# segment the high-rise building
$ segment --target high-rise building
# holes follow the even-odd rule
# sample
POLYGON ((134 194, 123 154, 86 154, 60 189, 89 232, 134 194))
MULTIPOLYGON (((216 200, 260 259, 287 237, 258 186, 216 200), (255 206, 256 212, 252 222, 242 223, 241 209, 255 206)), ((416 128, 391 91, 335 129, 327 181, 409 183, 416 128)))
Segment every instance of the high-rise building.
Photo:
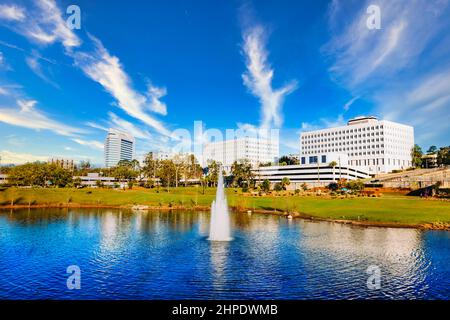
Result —
POLYGON ((134 137, 130 134, 125 132, 114 129, 109 129, 108 134, 105 140, 104 154, 105 158, 105 166, 108 168, 116 166, 119 161, 124 160, 133 160, 135 156, 135 141, 134 137))
POLYGON ((412 166, 411 151, 414 145, 414 128, 410 126, 385 120, 379 120, 375 117, 372 116, 368 117, 358 117, 349 121, 346 126, 325 129, 306 132, 301 133, 300 140, 300 163, 304 164, 309 158, 332 153, 339 154, 347 154, 349 165, 353 167, 359 167, 371 174, 384 173, 399 169, 405 169, 412 166))
POLYGON ((55 158, 51 158, 48 162, 49 164, 53 164, 64 169, 68 170, 73 171, 75 166, 74 165, 74 161, 71 159, 55 158))
POLYGON ((278 141, 273 141, 269 139, 265 139, 253 137, 244 137, 230 140, 210 142, 205 144, 203 151, 203 165, 206 166, 208 162, 213 161, 220 162, 226 171, 229 171, 234 161, 243 160, 248 160, 255 169, 260 163, 276 162, 279 156, 279 148, 278 141))

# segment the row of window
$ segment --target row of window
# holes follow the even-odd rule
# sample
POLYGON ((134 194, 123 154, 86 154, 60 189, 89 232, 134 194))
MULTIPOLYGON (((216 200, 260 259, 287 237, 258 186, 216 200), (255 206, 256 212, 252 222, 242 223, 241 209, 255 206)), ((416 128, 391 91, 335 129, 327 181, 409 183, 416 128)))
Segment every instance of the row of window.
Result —
MULTIPOLYGON (((318 162, 319 157, 317 156, 310 156, 309 159, 309 164, 317 164, 318 162)), ((327 163, 327 159, 326 155, 322 155, 321 158, 321 163, 327 163)), ((301 157, 301 164, 306 164, 306 157, 301 157)))
POLYGON ((377 132, 375 133, 361 134, 357 135, 343 136, 320 139, 310 140, 304 139, 303 135, 302 138, 302 143, 308 144, 315 143, 331 141, 346 140, 351 140, 359 138, 372 137, 383 135, 383 133, 381 133, 381 134, 377 132))
POLYGON ((351 129, 336 131, 320 133, 307 134, 301 137, 306 139, 322 137, 346 134, 350 133, 363 132, 367 131, 383 129, 383 125, 379 126, 378 125, 376 126, 359 128, 351 129))

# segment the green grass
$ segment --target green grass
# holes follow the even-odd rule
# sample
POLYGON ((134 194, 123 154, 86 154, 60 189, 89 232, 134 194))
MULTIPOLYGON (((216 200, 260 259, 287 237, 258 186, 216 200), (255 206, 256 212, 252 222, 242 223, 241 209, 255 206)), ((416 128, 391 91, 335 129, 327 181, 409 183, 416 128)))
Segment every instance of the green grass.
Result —
MULTIPOLYGON (((359 197, 355 198, 335 199, 312 196, 270 196, 258 197, 244 196, 241 192, 234 189, 227 189, 229 205, 233 207, 275 211, 300 212, 314 217, 341 220, 359 220, 384 223, 419 224, 443 222, 450 223, 450 202, 429 200, 399 195, 376 198, 359 197)), ((164 189, 160 188, 158 193, 156 189, 143 190, 143 189, 122 191, 103 189, 23 189, 10 188, 0 192, 0 206, 10 205, 12 198, 15 204, 28 205, 64 205, 68 203, 86 205, 104 205, 119 206, 139 204, 154 206, 181 206, 189 208, 196 206, 210 206, 215 194, 215 189, 207 188, 203 196, 201 188, 187 188, 181 187, 177 189, 172 188, 169 193, 164 189)))

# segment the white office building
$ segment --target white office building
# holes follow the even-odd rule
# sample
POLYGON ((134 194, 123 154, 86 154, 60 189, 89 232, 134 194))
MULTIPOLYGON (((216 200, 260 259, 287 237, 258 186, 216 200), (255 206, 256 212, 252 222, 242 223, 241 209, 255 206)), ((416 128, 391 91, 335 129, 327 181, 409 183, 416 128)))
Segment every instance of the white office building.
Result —
POLYGON ((135 156, 135 141, 134 137, 130 134, 125 132, 114 129, 109 129, 108 134, 105 140, 104 152, 105 160, 105 166, 108 168, 116 166, 119 161, 124 160, 133 160, 135 156))
POLYGON ((230 172, 233 162, 246 159, 256 168, 260 163, 277 162, 279 155, 279 148, 278 141, 253 137, 244 137, 242 138, 237 138, 232 140, 218 141, 206 143, 203 149, 203 166, 205 166, 212 161, 220 162, 224 168, 225 171, 230 172))
POLYGON ((309 163, 310 157, 319 157, 323 154, 346 154, 348 157, 348 164, 352 167, 358 168, 371 174, 386 173, 394 170, 412 167, 411 151, 414 145, 414 128, 410 126, 385 120, 379 120, 375 117, 358 117, 349 121, 346 126, 325 129, 301 133, 300 140, 300 164, 309 163))
POLYGON ((316 155, 312 155, 304 158, 303 164, 295 165, 275 166, 261 167, 253 171, 257 183, 262 183, 265 179, 273 184, 281 182, 284 177, 290 179, 290 189, 300 189, 303 183, 307 184, 310 187, 322 187, 341 179, 349 180, 364 179, 371 178, 367 172, 355 167, 349 166, 349 157, 345 154, 321 154, 320 156, 316 155), (330 162, 335 162, 337 166, 330 166, 330 162))

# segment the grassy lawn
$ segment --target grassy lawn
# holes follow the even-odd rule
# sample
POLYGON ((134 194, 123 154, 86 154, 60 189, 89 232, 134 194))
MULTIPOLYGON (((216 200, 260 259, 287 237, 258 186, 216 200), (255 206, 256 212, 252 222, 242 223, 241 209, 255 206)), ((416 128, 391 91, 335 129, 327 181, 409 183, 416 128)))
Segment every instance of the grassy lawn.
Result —
MULTIPOLYGON (((290 212, 300 212, 314 217, 344 220, 358 220, 391 223, 414 224, 435 223, 439 222, 450 223, 450 202, 428 200, 400 195, 375 198, 364 197, 339 199, 311 196, 273 196, 253 197, 243 195, 239 190, 227 189, 229 205, 233 207, 266 210, 278 210, 290 212)), ((140 204, 154 206, 183 206, 188 208, 198 206, 210 206, 215 194, 215 188, 207 188, 204 195, 201 188, 187 188, 181 187, 177 189, 172 188, 169 193, 163 189, 145 189, 127 190, 89 189, 19 189, 11 188, 0 192, 0 205, 10 205, 12 198, 15 204, 30 205, 64 205, 68 203, 86 205, 111 205, 115 206, 140 204)))

